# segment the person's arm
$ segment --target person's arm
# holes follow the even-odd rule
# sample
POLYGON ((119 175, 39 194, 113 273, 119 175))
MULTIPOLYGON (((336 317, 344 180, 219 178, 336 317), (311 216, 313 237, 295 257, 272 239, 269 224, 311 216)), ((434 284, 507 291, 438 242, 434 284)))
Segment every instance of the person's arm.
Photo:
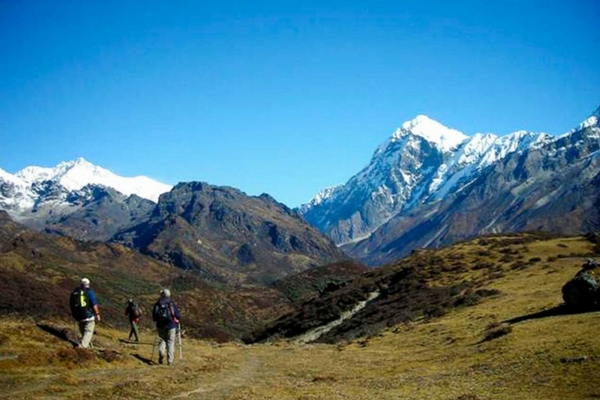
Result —
POLYGON ((181 319, 181 316, 180 311, 177 305, 175 303, 174 305, 174 313, 178 323, 181 319))
POLYGON ((95 313, 95 317, 97 321, 100 321, 101 319, 98 304, 95 304, 93 307, 93 309, 95 313))
POLYGON ((87 296, 89 301, 92 306, 92 309, 95 315, 96 320, 99 321, 101 320, 99 308, 97 299, 95 293, 91 288, 89 291, 88 289, 87 296))

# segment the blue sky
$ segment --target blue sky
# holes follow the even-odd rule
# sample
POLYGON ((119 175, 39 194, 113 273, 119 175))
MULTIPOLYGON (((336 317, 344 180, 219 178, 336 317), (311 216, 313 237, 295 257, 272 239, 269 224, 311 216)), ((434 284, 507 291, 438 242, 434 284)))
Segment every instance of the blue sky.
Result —
POLYGON ((522 129, 558 134, 568 131, 591 114, 600 103, 600 2, 595 0, 383 1, 138 1, 0 1, 0 168, 12 173, 30 165, 50 167, 81 156, 122 176, 145 175, 169 184, 194 180, 236 187, 253 196, 266 192, 292 208, 310 200, 320 189, 347 181, 368 163, 373 152, 404 122, 421 113, 463 133, 492 132, 501 135, 522 129))

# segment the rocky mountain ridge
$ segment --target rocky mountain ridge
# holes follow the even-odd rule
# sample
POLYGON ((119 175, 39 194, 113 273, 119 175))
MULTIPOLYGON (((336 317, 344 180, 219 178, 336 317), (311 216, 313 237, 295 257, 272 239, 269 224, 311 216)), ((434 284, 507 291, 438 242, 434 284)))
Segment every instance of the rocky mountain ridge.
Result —
POLYGON ((152 214, 146 221, 117 235, 113 239, 143 252, 166 260, 185 269, 192 269, 201 273, 206 279, 231 283, 239 283, 248 279, 265 283, 324 264, 342 260, 348 258, 331 241, 310 225, 295 212, 267 195, 249 196, 234 188, 211 185, 203 182, 178 183, 169 193, 162 195, 152 214))
MULTIPOLYGON (((593 205, 598 201, 597 151, 600 145, 597 111, 574 131, 557 137, 546 134, 521 131, 501 137, 489 134, 477 134, 452 147, 437 140, 434 134, 422 134, 430 126, 442 131, 438 138, 451 131, 421 117, 404 125, 373 154, 370 164, 344 184, 318 195, 313 202, 299 209, 306 219, 337 242, 350 255, 372 265, 379 265, 405 255, 415 248, 445 245, 458 240, 482 234, 540 229, 563 234, 585 233, 586 229, 595 230, 600 223, 593 205), (569 187, 581 188, 581 195, 569 187), (426 128, 419 127, 425 120, 426 128)), ((461 136, 455 134, 455 144, 461 136)))

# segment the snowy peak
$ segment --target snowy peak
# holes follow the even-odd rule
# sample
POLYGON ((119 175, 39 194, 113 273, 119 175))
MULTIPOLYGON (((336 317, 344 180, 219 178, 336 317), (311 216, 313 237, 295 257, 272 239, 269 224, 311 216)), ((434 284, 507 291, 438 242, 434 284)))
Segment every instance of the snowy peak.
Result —
POLYGON ((600 105, 592 114, 592 115, 585 120, 577 127, 570 132, 572 132, 592 127, 597 127, 599 126, 600 116, 600 105))
POLYGON ((455 148, 469 137, 459 131, 449 128, 430 118, 424 115, 418 115, 417 117, 402 124, 401 128, 397 129, 392 136, 392 141, 397 140, 409 134, 419 136, 436 145, 442 152, 447 152, 455 148))
POLYGON ((68 162, 63 162, 57 165, 54 170, 54 179, 64 187, 70 191, 80 189, 88 184, 98 184, 114 188, 127 195, 134 194, 122 191, 115 183, 122 179, 111 172, 107 170, 92 164, 82 158, 78 158, 77 160, 68 162))
POLYGON ((0 180, 6 182, 8 182, 14 185, 22 186, 26 186, 26 182, 19 177, 11 174, 7 172, 0 168, 0 180))
MULTIPOLYGON (((397 215, 407 215, 424 204, 433 206, 447 197, 468 187, 488 168, 513 155, 523 154, 529 151, 549 149, 558 138, 552 135, 521 130, 502 136, 489 133, 479 133, 469 136, 441 124, 424 115, 420 115, 402 124, 374 153, 368 165, 335 190, 321 192, 307 205, 302 207, 301 212, 306 219, 339 244, 352 243, 370 235, 397 215), (424 141, 431 145, 423 146, 424 141)), ((600 110, 596 111, 586 123, 593 126, 592 133, 585 132, 587 136, 600 134, 597 123, 600 110)))
MULTIPOLYGON (((22 181, 29 186, 46 181, 51 181, 60 185, 69 191, 74 191, 79 190, 87 185, 92 184, 100 185, 112 188, 128 196, 135 194, 141 197, 157 202, 160 194, 167 192, 171 189, 171 186, 156 181, 144 176, 130 177, 121 177, 104 168, 95 165, 80 157, 73 161, 61 162, 55 168, 50 168, 35 166, 29 166, 17 172, 12 180, 17 179, 22 181)), ((4 178, 1 174, 0 177, 4 178)))

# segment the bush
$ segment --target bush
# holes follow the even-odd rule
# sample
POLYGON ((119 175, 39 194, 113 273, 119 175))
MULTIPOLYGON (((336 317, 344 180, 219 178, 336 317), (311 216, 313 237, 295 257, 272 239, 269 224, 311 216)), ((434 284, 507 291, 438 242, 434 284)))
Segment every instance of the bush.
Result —
POLYGON ((507 323, 495 322, 491 322, 487 327, 484 333, 483 341, 490 341, 508 334, 512 331, 512 326, 507 323))

